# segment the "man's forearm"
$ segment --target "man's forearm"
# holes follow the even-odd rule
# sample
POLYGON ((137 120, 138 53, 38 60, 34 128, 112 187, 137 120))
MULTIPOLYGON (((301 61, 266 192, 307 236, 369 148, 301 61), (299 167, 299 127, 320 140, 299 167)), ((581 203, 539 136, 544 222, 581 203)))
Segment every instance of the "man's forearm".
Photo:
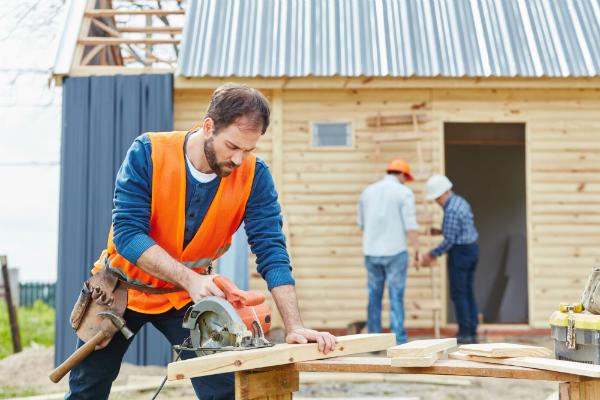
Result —
POLYGON ((414 230, 408 230, 407 233, 409 245, 416 251, 418 251, 419 245, 419 240, 418 231, 414 230))
POLYGON ((294 285, 285 285, 276 287, 271 290, 271 293, 283 320, 286 331, 287 334, 294 329, 303 327, 303 323, 301 319, 294 285))
POLYGON ((430 251, 430 254, 435 257, 439 257, 445 253, 450 250, 450 249, 453 245, 453 242, 450 240, 445 238, 439 245, 430 251))
POLYGON ((191 275, 195 273, 183 265, 173 258, 163 249, 157 245, 153 245, 141 254, 136 263, 136 265, 148 273, 162 280, 185 289, 189 286, 189 283, 192 278, 191 275))

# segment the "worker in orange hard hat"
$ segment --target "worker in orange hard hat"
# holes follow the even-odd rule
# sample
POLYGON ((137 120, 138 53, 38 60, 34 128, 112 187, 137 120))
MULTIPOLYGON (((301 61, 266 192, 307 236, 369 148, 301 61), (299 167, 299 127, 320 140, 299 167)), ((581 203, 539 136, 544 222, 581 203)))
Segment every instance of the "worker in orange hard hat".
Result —
POLYGON ((381 333, 381 311, 383 292, 386 280, 388 282, 390 305, 390 331, 396 334, 396 343, 401 344, 408 340, 404 326, 404 293, 409 259, 413 260, 413 264, 417 269, 419 264, 418 245, 418 225, 416 219, 415 197, 412 191, 405 183, 414 180, 408 162, 401 159, 395 159, 388 164, 385 177, 365 189, 361 195, 358 210, 358 225, 363 231, 363 253, 365 257, 365 264, 368 274, 368 305, 367 326, 370 333, 381 333), (407 241, 413 250, 413 255, 409 258, 407 241))
POLYGON ((395 172, 404 174, 406 181, 413 181, 414 177, 412 176, 410 167, 407 161, 403 159, 394 159, 388 164, 386 172, 395 172))

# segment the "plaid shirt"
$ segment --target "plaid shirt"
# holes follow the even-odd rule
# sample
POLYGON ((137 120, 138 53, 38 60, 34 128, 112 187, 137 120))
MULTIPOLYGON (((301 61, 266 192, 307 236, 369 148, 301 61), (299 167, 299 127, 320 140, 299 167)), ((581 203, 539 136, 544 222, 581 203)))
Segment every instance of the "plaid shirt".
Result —
POLYGON ((458 245, 474 243, 478 238, 478 233, 475 227, 473 214, 470 206, 465 199, 453 193, 449 198, 444 206, 444 215, 442 228, 444 239, 441 244, 431 251, 431 255, 438 257, 450 250, 453 245, 458 245))

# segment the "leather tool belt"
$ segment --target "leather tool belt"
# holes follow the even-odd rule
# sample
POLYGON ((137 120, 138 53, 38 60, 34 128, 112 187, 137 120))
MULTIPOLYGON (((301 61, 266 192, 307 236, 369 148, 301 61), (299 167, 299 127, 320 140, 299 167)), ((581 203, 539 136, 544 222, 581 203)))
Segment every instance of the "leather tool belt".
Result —
POLYGON ((89 340, 102 330, 106 333, 107 338, 97 346, 96 350, 106 347, 118 329, 110 320, 97 315, 100 311, 110 311, 122 318, 127 307, 127 297, 128 289, 132 289, 149 294, 160 294, 171 293, 184 290, 180 287, 168 288, 156 288, 143 286, 130 283, 123 280, 115 273, 105 267, 85 281, 78 298, 73 308, 70 318, 71 325, 80 339, 85 342, 89 340))

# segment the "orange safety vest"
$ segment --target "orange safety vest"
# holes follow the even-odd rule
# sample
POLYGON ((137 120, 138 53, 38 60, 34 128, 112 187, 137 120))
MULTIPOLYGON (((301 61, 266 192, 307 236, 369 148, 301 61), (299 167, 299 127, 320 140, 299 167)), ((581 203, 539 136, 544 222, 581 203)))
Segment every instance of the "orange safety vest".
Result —
MULTIPOLYGON (((185 219, 186 181, 186 164, 184 146, 187 131, 174 131, 176 132, 149 133, 152 150, 152 188, 150 226, 149 236, 174 258, 198 273, 204 272, 205 268, 227 251, 230 246, 232 237, 242 221, 250 193, 255 171, 256 157, 251 155, 227 177, 222 178, 214 198, 198 231, 185 248, 183 248, 185 219)), ((113 239, 111 226, 107 246, 94 266, 91 273, 96 273, 104 266, 117 273, 124 279, 134 284, 157 288, 172 288, 172 285, 149 274, 127 260, 117 252, 113 239)), ((162 294, 148 294, 132 289, 128 289, 128 308, 135 311, 148 314, 162 313, 174 307, 179 310, 192 300, 186 290, 162 294)))

